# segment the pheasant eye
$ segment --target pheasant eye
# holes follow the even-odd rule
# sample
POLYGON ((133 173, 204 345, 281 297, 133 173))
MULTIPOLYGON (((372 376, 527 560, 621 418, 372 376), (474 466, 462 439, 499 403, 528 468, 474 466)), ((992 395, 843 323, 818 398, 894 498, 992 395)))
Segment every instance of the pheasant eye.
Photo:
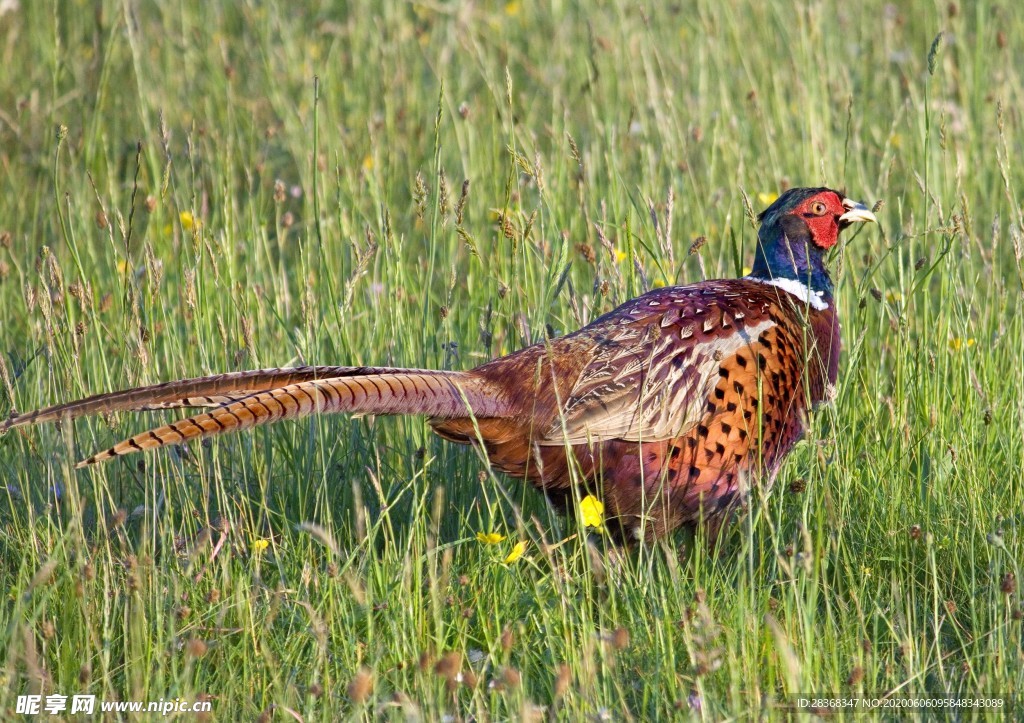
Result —
POLYGON ((827 210, 826 206, 823 202, 819 201, 813 203, 810 208, 811 212, 815 215, 821 216, 825 214, 827 210))

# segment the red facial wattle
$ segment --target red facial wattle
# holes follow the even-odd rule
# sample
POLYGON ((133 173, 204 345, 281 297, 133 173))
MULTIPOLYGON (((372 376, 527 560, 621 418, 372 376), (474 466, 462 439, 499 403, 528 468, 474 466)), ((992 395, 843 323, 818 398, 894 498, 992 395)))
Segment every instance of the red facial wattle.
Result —
POLYGON ((840 217, 848 210, 844 207, 843 198, 833 192, 824 192, 811 197, 795 209, 792 213, 803 219, 810 233, 812 241, 820 248, 828 250, 837 243, 840 229, 840 217))
POLYGON ((807 219, 807 225, 810 230, 812 239, 816 245, 824 249, 829 249, 838 242, 839 227, 836 214, 827 213, 826 215, 807 219))

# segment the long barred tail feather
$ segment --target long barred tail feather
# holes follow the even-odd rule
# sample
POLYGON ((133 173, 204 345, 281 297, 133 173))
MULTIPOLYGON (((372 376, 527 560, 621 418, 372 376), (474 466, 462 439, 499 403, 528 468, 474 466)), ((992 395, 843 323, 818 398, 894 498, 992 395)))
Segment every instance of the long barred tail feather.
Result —
POLYGON ((518 402, 475 373, 372 367, 307 367, 285 369, 264 369, 183 380, 100 395, 15 416, 0 424, 0 433, 17 426, 53 421, 106 412, 151 410, 184 407, 213 407, 209 411, 138 434, 76 464, 80 468, 134 452, 151 450, 199 438, 247 429, 258 425, 324 413, 403 414, 424 414, 436 419, 508 417, 514 414, 518 402))
POLYGON ((510 414, 510 407, 486 382, 471 374, 456 372, 394 372, 385 374, 375 374, 304 381, 256 393, 207 412, 136 435, 77 464, 80 469, 118 456, 182 443, 194 439, 247 429, 259 425, 323 413, 424 414, 436 418, 466 417, 471 414, 483 418, 501 417, 510 414))
POLYGON ((259 392, 256 390, 248 389, 221 395, 210 395, 198 397, 186 397, 177 400, 143 404, 130 411, 159 411, 182 408, 212 408, 221 407, 259 392))
POLYGON ((14 427, 30 424, 37 424, 103 413, 126 411, 143 411, 184 407, 216 407, 258 392, 311 380, 371 374, 384 374, 407 370, 378 367, 304 366, 292 368, 273 368, 221 374, 174 381, 93 396, 69 403, 56 405, 35 411, 12 416, 0 423, 0 435, 14 427))
POLYGON ((424 414, 438 420, 473 416, 487 419, 512 415, 516 404, 489 382, 472 373, 380 368, 311 367, 292 370, 265 370, 182 381, 109 394, 14 417, 6 427, 110 411, 152 409, 164 406, 215 406, 211 411, 155 428, 121 442, 78 463, 79 468, 135 452, 151 450, 199 438, 247 429, 258 425, 324 413, 424 414), (341 375, 323 378, 326 368, 341 375))

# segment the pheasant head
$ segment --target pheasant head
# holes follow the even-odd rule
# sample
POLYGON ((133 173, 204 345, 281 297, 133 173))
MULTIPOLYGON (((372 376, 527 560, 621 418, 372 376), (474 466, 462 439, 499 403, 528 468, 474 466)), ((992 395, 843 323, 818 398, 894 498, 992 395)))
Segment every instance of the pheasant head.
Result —
POLYGON ((839 232, 856 222, 876 222, 875 216, 865 205, 846 198, 839 192, 826 188, 794 188, 785 192, 758 217, 761 222, 758 235, 758 243, 751 277, 782 284, 789 282, 805 287, 827 303, 833 292, 832 283, 825 264, 825 253, 838 242, 839 232))

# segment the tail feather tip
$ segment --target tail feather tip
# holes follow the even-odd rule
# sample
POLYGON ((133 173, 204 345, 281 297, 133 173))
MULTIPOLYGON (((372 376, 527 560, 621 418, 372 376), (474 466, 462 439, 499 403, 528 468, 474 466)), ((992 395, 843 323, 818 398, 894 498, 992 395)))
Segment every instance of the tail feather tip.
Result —
POLYGON ((101 455, 104 453, 97 453, 77 462, 74 467, 76 470, 94 466, 100 461, 101 455))

